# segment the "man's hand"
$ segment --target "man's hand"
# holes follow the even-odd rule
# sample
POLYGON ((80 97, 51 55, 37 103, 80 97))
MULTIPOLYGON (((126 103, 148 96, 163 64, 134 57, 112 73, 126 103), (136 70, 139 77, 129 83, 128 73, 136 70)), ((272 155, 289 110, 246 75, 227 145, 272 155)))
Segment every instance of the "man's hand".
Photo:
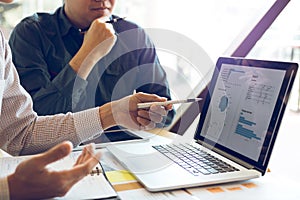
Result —
POLYGON ((99 161, 100 157, 100 153, 95 153, 94 148, 91 144, 86 146, 72 169, 60 171, 50 171, 46 166, 51 163, 61 159, 69 154, 72 150, 72 144, 69 142, 64 142, 43 153, 35 156, 19 164, 14 173, 8 177, 9 190, 11 199, 41 199, 64 196, 69 191, 72 186, 84 177, 91 172, 91 171, 99 161))
POLYGON ((133 95, 132 95, 110 103, 106 104, 102 107, 100 107, 100 114, 101 118, 102 126, 105 129, 115 125, 120 125, 127 128, 139 130, 145 130, 152 129, 156 127, 156 123, 162 123, 163 117, 167 115, 168 111, 172 109, 172 105, 163 106, 159 106, 153 105, 148 109, 138 109, 137 106, 138 103, 151 102, 162 102, 167 100, 166 98, 158 96, 154 94, 138 93, 133 95))
POLYGON ((82 47, 83 48, 91 53, 94 52, 97 56, 98 54, 98 60, 108 54, 114 45, 116 41, 116 37, 112 24, 106 23, 105 24, 105 19, 97 19, 92 22, 92 23, 88 31, 85 33, 83 42, 82 47))
POLYGON ((95 19, 92 23, 88 31, 84 33, 84 40, 82 46, 76 54, 69 63, 73 69, 82 79, 86 79, 93 68, 98 61, 109 53, 113 47, 117 39, 113 28, 111 24, 105 23, 105 19, 95 19))

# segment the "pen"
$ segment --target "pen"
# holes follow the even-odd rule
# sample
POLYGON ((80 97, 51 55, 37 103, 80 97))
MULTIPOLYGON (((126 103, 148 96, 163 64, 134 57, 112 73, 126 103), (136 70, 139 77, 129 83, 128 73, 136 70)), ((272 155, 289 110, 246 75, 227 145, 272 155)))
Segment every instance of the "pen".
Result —
POLYGON ((111 20, 107 21, 104 22, 107 23, 112 23, 110 24, 115 23, 116 23, 116 22, 124 20, 126 17, 122 17, 124 18, 115 18, 111 20))
POLYGON ((139 109, 144 108, 148 108, 152 105, 160 105, 164 106, 162 105, 174 104, 185 103, 189 103, 196 102, 202 100, 202 98, 194 98, 192 99, 176 100, 171 100, 163 102, 155 102, 141 103, 137 104, 137 105, 139 109))
MULTIPOLYGON (((123 17, 121 18, 115 18, 111 20, 105 21, 105 23, 109 23, 112 24, 125 19, 127 17, 123 17)), ((82 34, 84 34, 89 28, 90 27, 83 29, 79 29, 79 32, 82 34)))

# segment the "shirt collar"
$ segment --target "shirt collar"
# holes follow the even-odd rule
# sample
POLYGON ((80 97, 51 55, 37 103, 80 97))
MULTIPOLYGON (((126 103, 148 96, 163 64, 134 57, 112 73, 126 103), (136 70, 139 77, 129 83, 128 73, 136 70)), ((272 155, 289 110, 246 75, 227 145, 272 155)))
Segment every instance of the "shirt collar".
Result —
POLYGON ((64 36, 68 34, 70 30, 70 29, 74 28, 75 29, 79 29, 72 25, 72 24, 67 17, 64 10, 64 6, 62 7, 58 10, 58 17, 60 22, 59 25, 60 23, 60 28, 62 36, 64 36))

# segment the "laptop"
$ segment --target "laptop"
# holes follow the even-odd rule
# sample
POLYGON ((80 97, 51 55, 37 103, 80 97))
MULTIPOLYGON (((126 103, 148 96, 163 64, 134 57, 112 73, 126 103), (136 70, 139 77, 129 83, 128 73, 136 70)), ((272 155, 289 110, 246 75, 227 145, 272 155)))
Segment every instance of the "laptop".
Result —
POLYGON ((205 99, 193 140, 189 142, 180 142, 182 136, 177 136, 175 140, 165 143, 156 143, 117 145, 110 145, 106 147, 120 162, 126 168, 150 191, 161 191, 173 189, 192 187, 246 180, 260 177, 265 174, 291 90, 298 68, 297 63, 226 57, 219 57, 209 87, 209 92, 205 99))

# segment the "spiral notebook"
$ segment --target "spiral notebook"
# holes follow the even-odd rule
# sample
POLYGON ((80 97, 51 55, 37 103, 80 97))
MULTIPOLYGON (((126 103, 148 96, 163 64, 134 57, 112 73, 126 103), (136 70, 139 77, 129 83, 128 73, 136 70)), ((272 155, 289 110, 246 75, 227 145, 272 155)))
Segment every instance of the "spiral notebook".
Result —
MULTIPOLYGON (((103 172, 102 167, 99 163, 92 172, 77 183, 76 183, 64 197, 54 198, 57 199, 70 199, 74 200, 79 199, 77 200, 88 199, 119 199, 117 194, 103 172)), ((32 156, 20 156, 18 157, 6 157, 0 158, 0 177, 3 177, 13 173, 15 170, 18 164, 32 156)), ((62 170, 71 168, 74 164, 81 152, 77 151, 78 152, 73 152, 68 156, 56 162, 50 164, 49 168, 57 170, 62 170)))

